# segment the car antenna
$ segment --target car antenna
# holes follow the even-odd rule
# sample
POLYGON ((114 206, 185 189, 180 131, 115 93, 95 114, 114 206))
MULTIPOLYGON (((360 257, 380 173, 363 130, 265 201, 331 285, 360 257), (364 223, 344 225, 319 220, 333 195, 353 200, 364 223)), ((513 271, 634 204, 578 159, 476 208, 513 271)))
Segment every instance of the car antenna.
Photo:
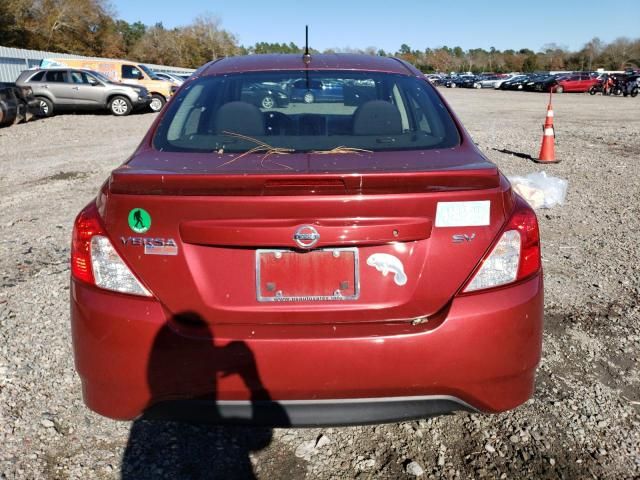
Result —
POLYGON ((311 56, 309 52, 308 33, 308 25, 306 25, 305 28, 305 50, 303 56, 303 61, 307 66, 311 61, 311 56))

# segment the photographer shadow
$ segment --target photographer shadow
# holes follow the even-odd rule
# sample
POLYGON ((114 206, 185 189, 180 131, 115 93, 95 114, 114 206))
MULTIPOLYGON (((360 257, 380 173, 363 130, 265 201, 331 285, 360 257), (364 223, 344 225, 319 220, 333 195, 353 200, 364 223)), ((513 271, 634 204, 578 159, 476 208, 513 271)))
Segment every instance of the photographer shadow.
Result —
POLYGON ((149 358, 147 374, 152 401, 142 418, 134 420, 123 457, 121 476, 123 480, 140 480, 164 478, 179 479, 255 479, 250 454, 266 448, 271 442, 273 434, 271 426, 288 426, 289 419, 284 409, 272 401, 259 376, 254 355, 243 341, 234 341, 222 346, 216 346, 210 328, 197 313, 187 312, 175 317, 161 328, 155 339, 149 358), (219 379, 236 374, 250 393, 250 401, 239 405, 217 403, 217 386, 219 379), (175 399, 175 392, 197 392, 194 398, 187 400, 175 399))

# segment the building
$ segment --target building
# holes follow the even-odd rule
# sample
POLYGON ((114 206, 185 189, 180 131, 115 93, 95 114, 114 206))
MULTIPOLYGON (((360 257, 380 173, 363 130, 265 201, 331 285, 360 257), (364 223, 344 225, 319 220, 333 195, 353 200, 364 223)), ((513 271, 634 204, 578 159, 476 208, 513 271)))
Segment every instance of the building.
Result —
MULTIPOLYGON (((14 82, 22 71, 32 68, 37 68, 40 64, 41 60, 45 58, 73 58, 80 59, 84 58, 99 59, 102 58, 43 51, 22 49, 0 46, 0 82, 14 82)), ((152 64, 144 64, 153 71, 180 74, 184 75, 193 73, 194 69, 152 64)))

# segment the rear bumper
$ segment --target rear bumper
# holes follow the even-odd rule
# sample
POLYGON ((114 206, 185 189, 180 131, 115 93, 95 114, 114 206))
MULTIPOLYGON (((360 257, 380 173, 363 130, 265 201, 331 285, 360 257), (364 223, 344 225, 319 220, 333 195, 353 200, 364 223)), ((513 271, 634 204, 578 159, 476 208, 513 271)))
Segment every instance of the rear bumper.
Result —
MULTIPOLYGON (((94 411, 116 419, 133 419, 146 412, 148 416, 192 420, 226 421, 284 425, 348 424, 392 421, 436 415, 455 410, 504 411, 518 406, 533 395, 535 370, 541 354, 543 303, 542 275, 538 275, 520 284, 487 293, 457 297, 442 316, 415 326, 408 323, 298 326, 222 325, 214 327, 215 340, 196 327, 175 321, 156 300, 113 294, 73 281, 71 291, 71 315, 76 368, 82 380, 85 403, 94 411)), ((194 318, 193 312, 179 318, 194 318)))
POLYGON ((144 417, 148 419, 169 419, 190 422, 209 422, 219 424, 223 423, 281 427, 296 426, 347 425, 396 422, 410 419, 427 418, 462 410, 474 412, 477 410, 454 396, 430 396, 317 400, 249 401, 177 400, 159 402, 145 411, 144 417))

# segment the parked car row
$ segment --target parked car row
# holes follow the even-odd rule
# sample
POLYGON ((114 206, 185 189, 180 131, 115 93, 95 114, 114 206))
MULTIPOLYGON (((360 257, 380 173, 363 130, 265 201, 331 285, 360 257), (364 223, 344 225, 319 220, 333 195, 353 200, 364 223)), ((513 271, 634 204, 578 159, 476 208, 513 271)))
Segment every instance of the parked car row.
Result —
POLYGON ((46 59, 41 62, 41 68, 23 71, 14 84, 0 84, 0 126, 26 121, 34 116, 47 117, 66 111, 93 110, 97 111, 105 110, 116 116, 124 116, 138 110, 159 111, 170 97, 188 77, 164 73, 156 73, 143 66, 123 61, 100 61, 77 59, 46 59))
POLYGON ((590 73, 578 73, 574 74, 538 74, 522 76, 513 80, 507 80, 498 88, 506 90, 519 90, 543 92, 548 92, 552 90, 557 93, 570 92, 587 92, 594 85, 598 82, 598 74, 590 73))
POLYGON ((53 58, 41 60, 40 67, 44 69, 59 68, 86 70, 99 73, 111 82, 143 87, 149 92, 151 99, 149 106, 152 111, 159 112, 172 94, 173 82, 157 77, 157 74, 142 64, 123 60, 108 60, 53 58))
MULTIPOLYGON (((106 110, 117 116, 125 116, 136 110, 149 109, 156 111, 164 105, 164 96, 160 103, 155 104, 158 95, 148 89, 157 87, 151 83, 147 89, 142 83, 131 83, 126 69, 131 65, 114 62, 101 64, 89 62, 91 65, 100 67, 102 71, 93 70, 88 68, 75 68, 62 66, 63 60, 44 60, 42 64, 46 68, 22 71, 16 82, 18 87, 31 91, 36 105, 36 112, 39 116, 47 117, 59 112, 83 110, 106 110), (109 77, 105 72, 106 67, 119 73, 115 77, 125 81, 115 81, 113 71, 109 77)), ((244 85, 240 95, 241 101, 251 103, 264 110, 286 107, 290 103, 303 103, 303 104, 344 102, 351 105, 357 105, 367 100, 369 96, 365 91, 373 85, 362 85, 352 80, 319 81, 306 78, 296 78, 281 82, 257 82, 244 85)), ((151 82, 160 81, 170 83, 170 95, 174 94, 188 77, 164 73, 147 72, 151 82)), ((133 74, 142 76, 142 70, 133 74)), ((64 59, 66 63, 77 62, 64 59)))
POLYGON ((493 74, 475 75, 469 74, 447 75, 426 75, 427 79, 435 85, 450 88, 491 88, 505 90, 518 90, 540 92, 548 92, 552 91, 556 93, 575 92, 583 93, 588 92, 592 94, 601 92, 634 97, 638 94, 638 82, 639 74, 635 72, 629 72, 625 74, 611 74, 592 72, 573 72, 551 73, 516 74, 493 74))
POLYGON ((313 104, 318 103, 345 103, 352 106, 356 106, 371 98, 368 92, 373 85, 366 84, 349 79, 327 80, 320 81, 303 78, 297 78, 281 82, 254 82, 243 85, 240 97, 241 101, 250 103, 264 110, 287 107, 291 103, 313 104))

